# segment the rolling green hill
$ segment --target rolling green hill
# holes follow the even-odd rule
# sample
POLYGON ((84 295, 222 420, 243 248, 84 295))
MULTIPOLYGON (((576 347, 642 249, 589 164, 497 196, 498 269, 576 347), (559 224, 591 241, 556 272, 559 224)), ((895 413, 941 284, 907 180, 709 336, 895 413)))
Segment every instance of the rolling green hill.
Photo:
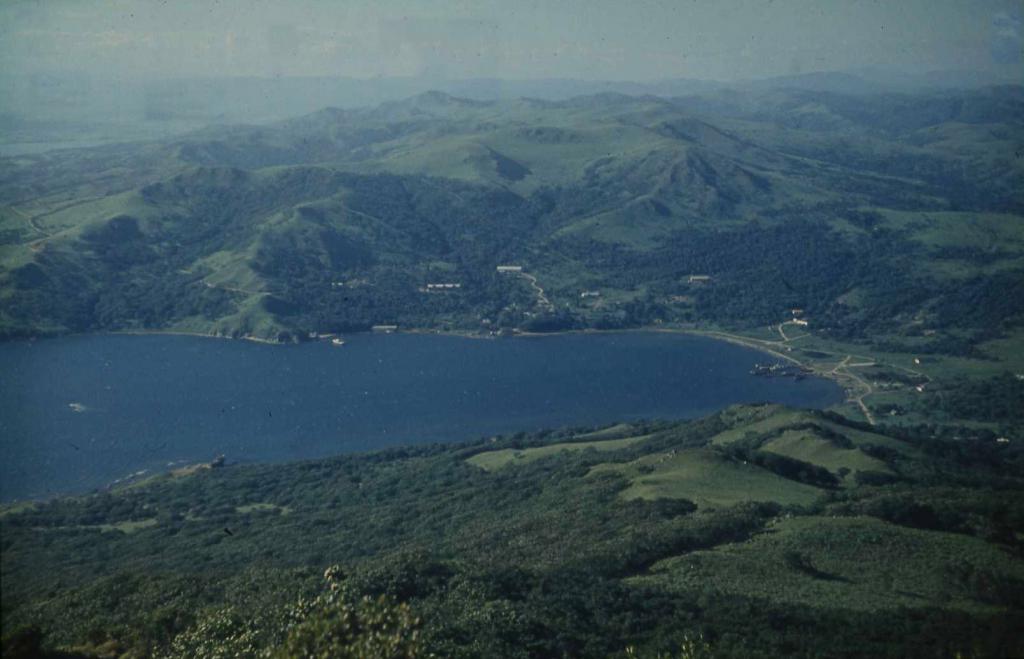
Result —
POLYGON ((3 631, 6 649, 38 647, 86 656, 273 656, 320 642, 363 643, 371 632, 420 656, 627 656, 656 656, 694 643, 715 656, 1015 656, 1023 650, 1024 572, 1020 542, 1024 521, 1021 448, 984 439, 939 440, 894 428, 868 428, 831 413, 740 405, 705 419, 489 438, 464 444, 425 446, 281 465, 235 465, 181 470, 121 489, 6 508, 0 511, 3 631), (812 435, 818 441, 866 452, 855 461, 836 451, 798 451, 789 439, 812 435), (853 470, 846 481, 829 475, 840 465, 853 470))
POLYGON ((283 340, 383 323, 461 331, 648 325, 655 321, 742 327, 782 321, 791 307, 805 308, 825 335, 850 340, 934 330, 933 350, 963 352, 1021 321, 1020 299, 1000 294, 1021 285, 1022 161, 1014 156, 1024 138, 1021 89, 1007 86, 950 95, 850 96, 798 90, 734 93, 672 99, 605 94, 562 101, 474 101, 432 92, 369 110, 327 110, 271 125, 214 127, 164 141, 55 152, 0 160, 1 326, 7 335, 122 329, 175 329, 283 340), (496 264, 523 264, 540 282, 554 307, 538 306, 521 279, 494 276, 496 264), (419 289, 439 276, 464 283, 458 295, 427 296, 419 289), (989 297, 980 309, 951 301, 964 286, 989 297), (710 275, 716 285, 695 290, 686 283, 690 274, 710 275), (581 290, 602 291, 596 303, 580 299, 581 290), (824 124, 794 119, 810 115, 836 118, 824 124))

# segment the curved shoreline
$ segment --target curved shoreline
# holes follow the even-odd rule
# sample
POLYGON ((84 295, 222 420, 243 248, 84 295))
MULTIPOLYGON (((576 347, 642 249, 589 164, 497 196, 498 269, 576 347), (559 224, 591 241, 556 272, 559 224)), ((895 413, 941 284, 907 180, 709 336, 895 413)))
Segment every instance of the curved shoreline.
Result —
MULTIPOLYGON (((733 404, 782 399, 795 407, 833 408, 843 401, 843 393, 833 382, 815 378, 807 381, 803 387, 795 386, 791 380, 771 381, 746 375, 755 361, 766 362, 756 354, 699 338, 683 338, 689 332, 674 328, 645 328, 639 331, 626 329, 575 331, 579 338, 557 336, 553 334, 527 336, 535 341, 477 343, 478 349, 456 338, 396 337, 351 336, 353 348, 337 349, 326 343, 322 346, 297 346, 295 350, 272 350, 238 344, 213 343, 193 341, 210 335, 167 330, 80 334, 66 342, 13 342, 5 353, 27 369, 53 369, 54 360, 73 354, 87 354, 99 360, 81 363, 89 369, 116 361, 103 383, 114 384, 113 390, 133 389, 134 384, 147 391, 145 401, 161 407, 174 400, 180 387, 150 392, 154 366, 164 373, 168 365, 174 365, 171 375, 181 372, 194 373, 195 356, 201 356, 204 361, 216 362, 223 356, 231 367, 217 370, 236 372, 216 390, 227 393, 228 402, 246 401, 245 409, 231 420, 246 419, 241 428, 269 426, 268 432, 293 432, 296 424, 278 410, 292 411, 277 389, 273 399, 267 399, 266 408, 247 405, 249 401, 265 400, 245 392, 261 393, 238 384, 265 380, 264 376, 279 367, 288 371, 301 364, 294 377, 309 382, 312 391, 323 391, 325 387, 317 386, 316 377, 335 377, 335 371, 354 373, 352 364, 358 364, 358 371, 372 374, 393 371, 396 364, 424 354, 427 359, 420 367, 447 369, 452 357, 463 355, 485 355, 484 361, 460 370, 462 381, 477 382, 481 400, 456 396, 465 401, 469 416, 488 417, 506 429, 492 432, 510 432, 526 429, 532 430, 569 424, 596 423, 589 417, 602 418, 605 405, 593 406, 593 395, 604 393, 605 388, 581 386, 589 394, 582 398, 575 394, 564 397, 573 404, 554 407, 558 421, 547 422, 534 411, 544 406, 521 408, 506 415, 504 411, 491 413, 490 398, 502 398, 506 392, 530 389, 553 363, 563 363, 558 369, 572 381, 580 372, 572 367, 580 352, 588 364, 594 364, 599 374, 609 374, 610 381, 629 377, 646 383, 653 378, 675 383, 670 386, 654 386, 647 394, 630 397, 635 388, 613 387, 616 399, 628 401, 618 403, 610 419, 637 418, 691 418, 708 414, 733 404), (510 382, 512 388, 494 387, 495 377, 486 371, 504 364, 517 374, 510 382), (117 334, 137 336, 153 334, 151 339, 118 339, 117 334), (712 387, 727 372, 730 384, 712 387), (690 368, 687 354, 700 363, 700 368, 690 368), (706 397, 701 393, 710 387, 721 392, 706 397), (119 365, 131 366, 125 379, 119 365), (381 353, 388 358, 383 366, 377 367, 381 353), (322 372, 318 368, 327 363, 335 365, 322 372), (487 355, 506 356, 496 362, 487 355), (515 365, 525 359, 528 363, 523 368, 515 365), (191 336, 183 339, 168 338, 174 336, 191 336), (348 350, 355 351, 350 360, 348 350), (546 335, 551 340, 538 340, 546 335)), ((447 429, 437 429, 447 421, 444 409, 433 406, 425 417, 427 424, 408 423, 408 429, 397 424, 389 435, 406 443, 414 440, 398 435, 422 434, 430 441, 454 441, 447 429)), ((99 487, 144 467, 161 472, 163 462, 187 458, 192 462, 206 455, 179 455, 172 450, 173 455, 160 456, 160 464, 141 463, 136 467, 121 470, 95 486, 99 487)), ((362 398, 354 396, 322 400, 308 395, 297 382, 287 393, 303 391, 295 399, 315 400, 317 410, 329 410, 341 400, 347 404, 362 398)), ((229 438, 223 446, 216 444, 220 453, 243 454, 231 432, 224 433, 229 438)), ((58 393, 55 400, 66 412, 69 399, 89 403, 90 399, 58 393)), ((76 427, 107 421, 93 416, 80 420, 69 414, 70 424, 76 427)), ((87 388, 94 379, 91 370, 79 369, 82 377, 73 380, 76 387, 85 382, 87 388)), ((330 411, 330 424, 336 424, 343 414, 330 411)), ((118 409, 116 401, 128 399, 116 396, 108 410, 118 409)), ((375 385, 381 392, 386 389, 382 381, 375 385)), ((209 416, 221 418, 213 408, 209 416)), ((504 410, 509 406, 497 405, 494 410, 504 410)), ((336 432, 339 426, 331 425, 330 432, 336 432)), ((78 453, 65 452, 76 460, 78 453)), ((360 440, 365 430, 358 430, 360 440)), ((356 394, 367 394, 360 389, 356 394)))
POLYGON ((279 341, 246 335, 236 337, 219 334, 182 330, 117 330, 107 332, 74 334, 69 336, 116 335, 154 335, 187 336, 203 338, 230 340, 240 340, 271 345, 287 345, 292 344, 289 342, 279 341))
MULTIPOLYGON (((514 339, 532 339, 573 335, 600 335, 623 334, 638 332, 687 335, 717 340, 755 350, 809 369, 814 375, 837 383, 853 402, 870 392, 870 386, 854 376, 814 367, 789 354, 778 350, 769 342, 717 330, 699 330, 695 328, 669 327, 654 325, 647 325, 638 327, 626 327, 613 330, 600 330, 587 326, 579 330, 563 330, 556 332, 518 332, 507 335, 484 335, 476 332, 453 330, 437 330, 431 327, 412 327, 396 330, 396 334, 432 335, 464 339, 487 340, 514 339), (858 390, 865 388, 869 391, 858 394, 858 390)), ((310 339, 302 341, 277 341, 249 335, 238 337, 184 330, 116 330, 109 332, 91 332, 26 338, 22 340, 51 339, 77 337, 126 335, 133 336, 174 336, 233 341, 246 341, 273 346, 283 346, 319 342, 323 339, 310 339)), ((335 333, 350 335, 373 334, 372 330, 359 332, 335 333)), ((861 402, 862 411, 867 411, 861 402)), ((869 411, 865 416, 870 419, 869 411)))
MULTIPOLYGON (((719 330, 682 328, 658 326, 643 326, 632 328, 610 329, 583 328, 550 332, 519 332, 503 335, 488 335, 466 330, 446 330, 416 327, 395 330, 395 333, 439 335, 478 340, 489 340, 551 337, 569 335, 621 334, 635 332, 677 334, 703 337, 722 341, 764 353, 808 369, 816 376, 833 381, 843 390, 847 397, 846 402, 856 404, 869 422, 874 426, 874 419, 862 399, 874 391, 872 387, 862 379, 850 373, 837 373, 837 369, 827 370, 816 368, 782 351, 776 349, 772 342, 752 338, 719 330)), ((247 341, 268 345, 279 346, 318 342, 323 339, 309 339, 301 341, 280 341, 248 335, 234 336, 196 331, 167 329, 142 329, 48 335, 27 339, 107 335, 150 335, 183 336, 214 339, 247 341)), ((346 332, 343 334, 373 334, 369 329, 357 332, 346 332)))
MULTIPOLYGON (((690 335, 722 341, 764 353, 806 369, 816 376, 833 381, 842 389, 847 398, 845 403, 853 403, 858 407, 870 425, 875 425, 875 419, 862 399, 873 392, 873 387, 861 378, 849 372, 840 373, 839 369, 844 368, 849 356, 838 366, 830 370, 815 367, 787 353, 776 349, 776 342, 756 339, 718 330, 689 329, 657 326, 644 326, 646 327, 607 330, 587 328, 546 333, 517 333, 510 338, 521 337, 532 338, 539 337, 578 334, 602 334, 636 332, 643 332, 690 335)), ((835 353, 829 353, 836 357, 840 356, 835 353)))

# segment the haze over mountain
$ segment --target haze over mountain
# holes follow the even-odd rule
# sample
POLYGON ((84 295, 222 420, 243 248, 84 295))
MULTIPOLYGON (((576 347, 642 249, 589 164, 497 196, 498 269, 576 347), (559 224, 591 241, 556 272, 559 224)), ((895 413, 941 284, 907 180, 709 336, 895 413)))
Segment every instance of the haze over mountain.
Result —
POLYGON ((629 5, 599 0, 580 10, 571 3, 521 7, 490 1, 467 4, 452 0, 325 3, 311 0, 290 3, 186 0, 145 5, 121 0, 110 2, 9 2, 0 7, 0 115, 0 136, 10 154, 42 141, 78 143, 158 137, 209 123, 268 121, 335 107, 369 106, 433 90, 474 99, 533 97, 554 100, 605 92, 674 96, 721 88, 756 89, 783 86, 844 93, 899 91, 1015 83, 1022 77, 1020 4, 1010 0, 965 3, 954 0, 910 0, 900 3, 839 2, 826 5, 808 0, 780 3, 740 0, 676 3, 646 0, 629 5))
POLYGON ((307 0, 282 5, 268 0, 207 2, 196 0, 141 5, 125 0, 106 2, 7 2, 0 10, 5 39, 0 44, 0 69, 35 74, 65 71, 123 79, 138 78, 343 76, 357 78, 381 77, 627 80, 691 79, 746 80, 817 71, 853 71, 870 68, 914 74, 958 69, 1008 77, 1021 66, 1021 8, 1014 0, 988 0, 966 3, 955 0, 909 0, 900 3, 795 1, 783 3, 737 0, 677 3, 643 0, 627 5, 609 0, 595 0, 584 5, 572 2, 512 4, 488 0, 481 2, 393 0, 330 3, 307 0))
POLYGON ((8 72, 0 75, 0 86, 9 92, 0 97, 0 153, 8 155, 63 147, 154 138, 183 133, 211 124, 273 122, 330 107, 353 109, 401 99, 434 90, 473 100, 510 100, 526 98, 560 101, 579 96, 612 93, 668 98, 730 91, 746 93, 777 89, 828 92, 851 95, 968 89, 1018 82, 1019 78, 959 71, 947 71, 916 75, 896 75, 877 70, 853 72, 822 72, 731 82, 696 79, 668 79, 646 82, 570 79, 501 79, 497 78, 447 79, 420 77, 358 79, 335 77, 230 77, 224 78, 124 79, 63 73, 30 75, 8 72))

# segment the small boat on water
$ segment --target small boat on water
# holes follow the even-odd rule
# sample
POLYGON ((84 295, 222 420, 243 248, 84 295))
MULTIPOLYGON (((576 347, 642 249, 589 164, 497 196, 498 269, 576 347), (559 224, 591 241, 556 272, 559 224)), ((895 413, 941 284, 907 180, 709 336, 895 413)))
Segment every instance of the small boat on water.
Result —
POLYGON ((342 346, 346 343, 345 342, 342 338, 338 337, 331 339, 332 346, 333 345, 338 346, 342 346))

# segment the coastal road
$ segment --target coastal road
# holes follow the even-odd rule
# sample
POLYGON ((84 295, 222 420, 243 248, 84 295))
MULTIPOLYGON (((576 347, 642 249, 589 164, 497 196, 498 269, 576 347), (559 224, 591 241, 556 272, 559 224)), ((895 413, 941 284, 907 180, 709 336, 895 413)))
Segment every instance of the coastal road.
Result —
MULTIPOLYGON (((809 369, 816 374, 836 380, 847 390, 848 401, 856 405, 870 425, 876 425, 876 420, 863 399, 874 393, 874 387, 867 381, 848 369, 858 367, 873 366, 877 363, 865 357, 857 357, 863 361, 851 363, 854 355, 846 355, 831 369, 811 366, 782 351, 790 341, 807 335, 781 341, 773 341, 758 339, 717 331, 696 332, 696 333, 718 338, 767 352, 779 358, 809 369)), ((838 353, 831 353, 821 350, 823 354, 839 357, 838 353)), ((781 324, 777 327, 781 334, 781 324)))

